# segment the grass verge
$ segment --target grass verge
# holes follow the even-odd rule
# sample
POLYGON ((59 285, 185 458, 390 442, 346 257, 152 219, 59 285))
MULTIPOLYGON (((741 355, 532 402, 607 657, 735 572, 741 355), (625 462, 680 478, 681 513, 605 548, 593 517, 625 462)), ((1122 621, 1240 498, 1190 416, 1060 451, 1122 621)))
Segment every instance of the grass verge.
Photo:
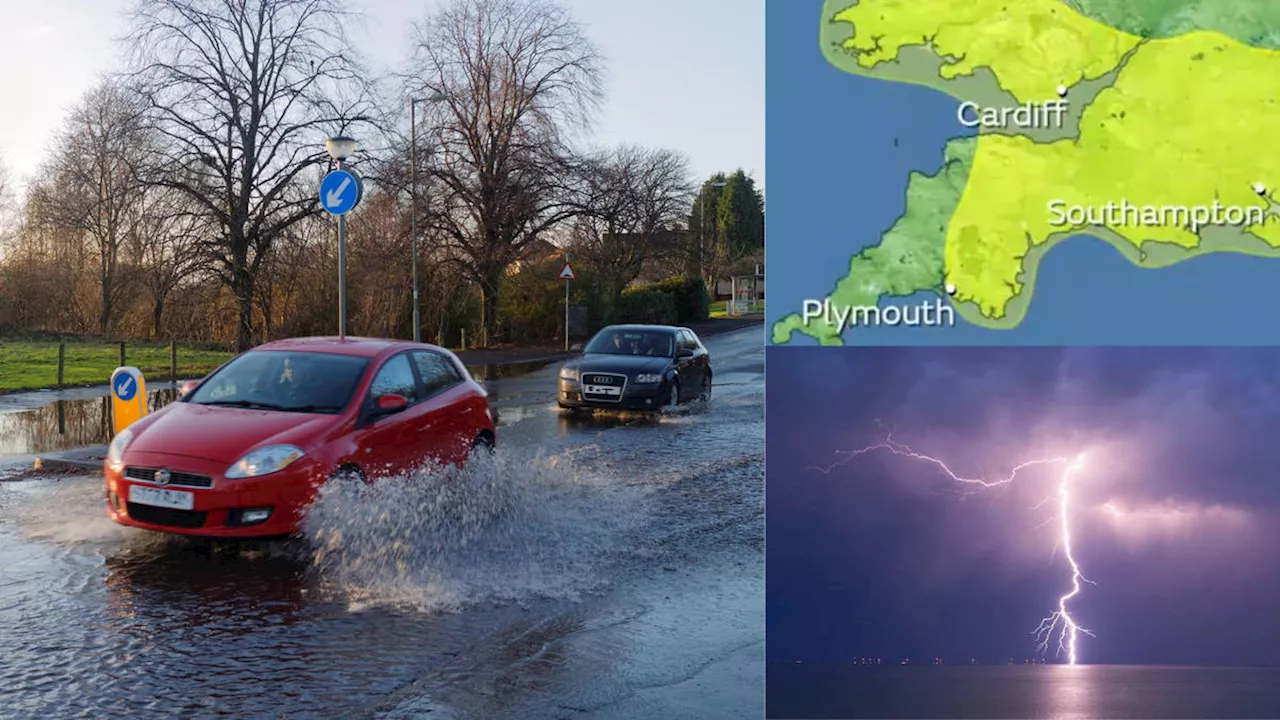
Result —
MULTIPOLYGON (((0 393, 57 387, 58 339, 0 338, 0 393)), ((119 365, 119 343, 87 339, 65 341, 64 386, 83 386, 109 383, 111 372, 119 365)), ((137 368, 149 379, 155 382, 169 380, 170 361, 168 344, 129 340, 126 344, 126 364, 137 368)), ((177 347, 178 377, 200 377, 233 356, 231 352, 185 347, 177 347)))

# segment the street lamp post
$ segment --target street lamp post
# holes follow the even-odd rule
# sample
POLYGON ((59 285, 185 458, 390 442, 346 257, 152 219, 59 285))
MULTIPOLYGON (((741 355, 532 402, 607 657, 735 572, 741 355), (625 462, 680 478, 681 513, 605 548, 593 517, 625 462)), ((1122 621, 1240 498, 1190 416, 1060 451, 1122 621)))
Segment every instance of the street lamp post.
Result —
MULTIPOLYGON (((347 331, 346 263, 346 225, 345 214, 340 214, 338 218, 338 282, 339 304, 339 337, 345 338, 347 331)), ((329 138, 326 142, 326 150, 336 164, 338 169, 342 169, 342 163, 354 153, 357 144, 354 139, 346 136, 336 136, 329 138)))
MULTIPOLYGON (((414 342, 421 342, 421 330, 419 296, 418 249, 418 234, 416 228, 416 219, 418 207, 416 146, 417 142, 416 105, 420 100, 409 96, 411 135, 410 159, 411 167, 411 233, 412 255, 412 317, 414 342)), ((424 101, 435 103, 443 100, 447 97, 440 93, 434 93, 424 101)))

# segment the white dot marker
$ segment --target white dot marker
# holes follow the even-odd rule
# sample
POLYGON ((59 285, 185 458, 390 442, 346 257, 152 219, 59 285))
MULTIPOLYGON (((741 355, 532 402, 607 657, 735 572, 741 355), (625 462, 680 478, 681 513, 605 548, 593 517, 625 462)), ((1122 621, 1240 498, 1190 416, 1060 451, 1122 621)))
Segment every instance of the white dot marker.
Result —
POLYGON ((1267 189, 1264 183, 1260 182, 1256 182, 1253 184, 1253 188, 1256 193, 1261 196, 1265 196, 1267 193, 1267 189))
POLYGON ((1065 98, 1068 93, 1068 88, 1064 85, 1058 85, 1056 90, 1059 97, 1065 98))
POLYGON ((947 294, 953 296, 956 294, 957 290, 956 286, 951 283, 946 283, 945 288, 947 294))

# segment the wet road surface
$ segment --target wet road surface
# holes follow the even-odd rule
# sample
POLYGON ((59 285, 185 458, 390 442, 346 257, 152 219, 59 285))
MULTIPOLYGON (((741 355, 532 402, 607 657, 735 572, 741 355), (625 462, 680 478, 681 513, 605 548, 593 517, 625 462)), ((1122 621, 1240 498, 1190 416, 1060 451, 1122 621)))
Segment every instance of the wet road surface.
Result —
POLYGON ((555 364, 522 377, 488 380, 500 426, 497 458, 451 477, 392 479, 375 486, 332 486, 308 519, 307 542, 211 548, 180 539, 117 527, 104 518, 98 477, 64 476, 0 483, 0 715, 5 717, 554 718, 737 718, 763 715, 763 338, 759 327, 707 339, 717 373, 712 402, 660 418, 595 416, 573 420, 554 409, 555 364))

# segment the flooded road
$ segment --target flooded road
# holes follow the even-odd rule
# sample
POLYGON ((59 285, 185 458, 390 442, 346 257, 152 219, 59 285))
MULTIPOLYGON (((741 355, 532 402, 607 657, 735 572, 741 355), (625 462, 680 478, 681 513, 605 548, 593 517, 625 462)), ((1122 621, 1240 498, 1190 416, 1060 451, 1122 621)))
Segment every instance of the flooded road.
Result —
POLYGON ((498 456, 452 477, 397 479, 373 485, 330 487, 307 521, 306 543, 227 549, 116 527, 103 516, 99 477, 61 476, 0 484, 0 716, 17 717, 522 718, 761 717, 763 709, 763 338, 759 327, 707 339, 717 373, 712 402, 660 418, 561 415, 553 406, 557 363, 525 375, 487 380, 500 426, 498 456))

